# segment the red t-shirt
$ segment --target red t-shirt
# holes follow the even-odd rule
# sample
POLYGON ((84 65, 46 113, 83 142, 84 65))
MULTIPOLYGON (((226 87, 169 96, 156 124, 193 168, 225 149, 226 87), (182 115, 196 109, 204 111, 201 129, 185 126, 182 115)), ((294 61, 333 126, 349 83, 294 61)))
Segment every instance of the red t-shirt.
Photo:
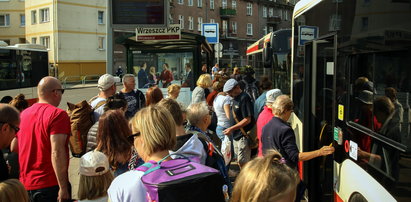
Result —
POLYGON ((258 151, 258 155, 259 157, 263 156, 262 149, 261 134, 262 136, 262 128, 271 120, 273 116, 272 111, 272 109, 267 107, 268 106, 264 106, 263 110, 259 115, 257 121, 257 135, 259 142, 258 151))
POLYGON ((68 142, 70 131, 70 121, 67 113, 63 110, 49 104, 41 103, 36 103, 22 112, 21 117, 20 131, 16 135, 18 140, 20 171, 20 180, 27 190, 35 190, 54 186, 58 185, 57 179, 52 165, 51 152, 51 146, 50 135, 59 134, 67 134, 66 144, 64 146, 67 152, 67 159, 60 159, 69 161, 68 150, 68 142))

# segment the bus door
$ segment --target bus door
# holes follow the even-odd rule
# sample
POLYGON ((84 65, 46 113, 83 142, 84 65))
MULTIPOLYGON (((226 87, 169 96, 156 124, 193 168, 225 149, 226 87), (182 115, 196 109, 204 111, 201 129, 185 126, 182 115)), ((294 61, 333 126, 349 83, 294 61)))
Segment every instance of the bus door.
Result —
MULTIPOLYGON (((336 35, 324 37, 305 44, 305 68, 304 81, 305 79, 304 93, 310 96, 304 96, 304 137, 303 139, 304 151, 310 151, 318 149, 326 145, 331 145, 333 141, 333 132, 334 124, 333 119, 335 112, 334 102, 335 88, 336 44, 336 35)), ((333 197, 333 161, 332 156, 326 156, 313 159, 304 163, 305 182, 308 188, 308 196, 310 201, 331 201, 333 197)))

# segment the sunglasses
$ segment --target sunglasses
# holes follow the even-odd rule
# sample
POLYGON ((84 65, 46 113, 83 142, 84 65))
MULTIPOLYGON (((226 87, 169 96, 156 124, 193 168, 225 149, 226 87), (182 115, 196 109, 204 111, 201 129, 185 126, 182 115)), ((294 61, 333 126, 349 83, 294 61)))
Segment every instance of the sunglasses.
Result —
POLYGON ((12 129, 13 127, 13 131, 14 129, 16 133, 20 130, 20 128, 12 124, 5 122, 0 122, 2 124, 6 124, 7 123, 12 129))
POLYGON ((66 89, 55 89, 52 91, 61 91, 62 94, 64 94, 65 90, 66 89))
POLYGON ((133 143, 136 137, 140 136, 140 132, 137 132, 133 134, 128 136, 127 138, 130 143, 133 143))

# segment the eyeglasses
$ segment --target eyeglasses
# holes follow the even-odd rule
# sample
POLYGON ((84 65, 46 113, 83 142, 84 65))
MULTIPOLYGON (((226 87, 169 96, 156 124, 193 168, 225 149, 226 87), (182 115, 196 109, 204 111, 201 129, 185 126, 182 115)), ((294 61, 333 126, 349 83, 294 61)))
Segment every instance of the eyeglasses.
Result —
POLYGON ((65 90, 66 89, 55 89, 52 91, 61 91, 62 94, 64 94, 65 90))
POLYGON ((128 136, 127 138, 130 143, 133 143, 136 137, 140 136, 140 132, 137 132, 133 134, 128 136))
POLYGON ((7 123, 12 129, 13 127, 13 131, 14 129, 16 133, 20 130, 20 128, 14 125, 7 122, 0 122, 2 124, 6 124, 7 123))

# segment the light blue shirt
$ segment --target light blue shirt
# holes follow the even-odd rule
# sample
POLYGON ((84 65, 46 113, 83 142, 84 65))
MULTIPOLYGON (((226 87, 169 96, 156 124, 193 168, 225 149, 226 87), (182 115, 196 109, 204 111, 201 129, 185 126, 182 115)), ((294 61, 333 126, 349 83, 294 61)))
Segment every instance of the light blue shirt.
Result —
POLYGON ((257 120, 260 112, 261 112, 266 102, 266 95, 267 91, 263 92, 256 100, 254 106, 254 116, 255 120, 257 120))

